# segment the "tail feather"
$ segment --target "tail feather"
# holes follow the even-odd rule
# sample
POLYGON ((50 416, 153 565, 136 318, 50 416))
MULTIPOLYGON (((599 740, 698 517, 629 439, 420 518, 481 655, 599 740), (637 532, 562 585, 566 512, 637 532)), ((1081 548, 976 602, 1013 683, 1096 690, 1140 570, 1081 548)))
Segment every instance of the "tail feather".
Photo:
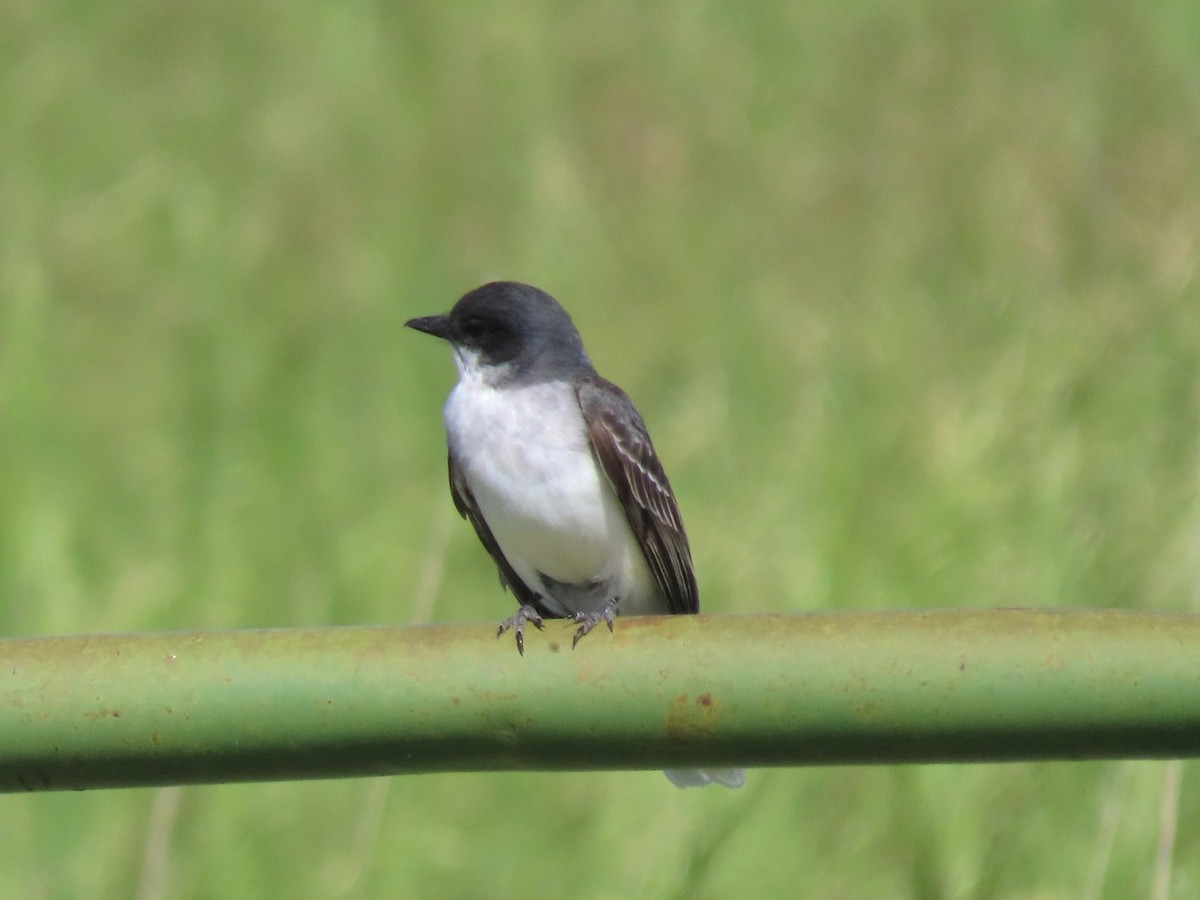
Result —
POLYGON ((729 788, 740 788, 745 782, 745 770, 738 768, 724 768, 722 769, 692 770, 665 770, 664 773, 669 780, 678 787, 682 788, 702 786, 714 782, 729 788))

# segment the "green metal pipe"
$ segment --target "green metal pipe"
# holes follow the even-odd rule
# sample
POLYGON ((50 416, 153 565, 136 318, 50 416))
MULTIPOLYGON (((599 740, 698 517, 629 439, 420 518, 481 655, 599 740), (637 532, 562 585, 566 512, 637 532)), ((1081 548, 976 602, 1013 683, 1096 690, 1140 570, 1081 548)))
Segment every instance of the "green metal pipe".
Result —
POLYGON ((0 640, 0 792, 477 770, 629 769, 738 764, 747 766, 1200 756, 1200 616, 1100 611, 988 610, 619 619, 614 636, 598 629, 571 651, 571 627, 555 622, 528 637, 523 659, 509 637, 496 641, 493 626, 465 625, 85 636, 0 640))

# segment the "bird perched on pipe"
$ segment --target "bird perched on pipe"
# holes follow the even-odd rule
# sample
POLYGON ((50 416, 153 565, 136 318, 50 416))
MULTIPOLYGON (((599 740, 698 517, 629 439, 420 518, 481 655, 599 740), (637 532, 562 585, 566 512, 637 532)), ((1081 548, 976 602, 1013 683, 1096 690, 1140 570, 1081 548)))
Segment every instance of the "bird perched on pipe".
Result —
MULTIPOLYGON (((699 612, 699 598, 689 545, 675 497, 640 414, 623 390, 597 374, 570 316, 552 296, 532 286, 516 282, 490 282, 464 295, 448 313, 411 319, 406 325, 449 342, 460 376, 444 408, 451 494, 458 512, 469 521, 521 606, 499 625, 498 635, 513 630, 519 653, 524 654, 526 625, 543 628, 545 618, 569 619, 578 625, 572 646, 602 622, 612 631, 616 614, 693 614, 699 612)), ((681 786, 717 781, 735 787, 743 782, 741 769, 667 772, 681 786)))

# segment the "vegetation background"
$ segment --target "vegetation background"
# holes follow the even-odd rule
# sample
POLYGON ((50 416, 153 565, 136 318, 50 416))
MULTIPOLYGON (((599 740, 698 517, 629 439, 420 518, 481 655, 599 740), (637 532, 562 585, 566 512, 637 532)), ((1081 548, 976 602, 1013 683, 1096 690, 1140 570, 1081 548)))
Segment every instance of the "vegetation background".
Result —
MULTIPOLYGON (((599 368, 637 398, 682 499, 707 611, 1034 605, 1188 609, 1200 584, 1200 23, 1193 0, 981 3, 940 0, 742 4, 341 2, 50 4, 13 0, 0 6, 0 625, 3 634, 501 619, 512 603, 446 493, 439 407, 454 378, 445 350, 401 327, 409 316, 445 310, 461 293, 493 277, 527 280, 554 292, 573 312, 599 368)), ((1200 896, 1200 789, 1191 763, 1117 763, 755 770, 743 792, 674 790, 658 773, 472 774, 0 798, 0 891, 19 898, 206 897, 685 897, 1092 898, 1200 896)))

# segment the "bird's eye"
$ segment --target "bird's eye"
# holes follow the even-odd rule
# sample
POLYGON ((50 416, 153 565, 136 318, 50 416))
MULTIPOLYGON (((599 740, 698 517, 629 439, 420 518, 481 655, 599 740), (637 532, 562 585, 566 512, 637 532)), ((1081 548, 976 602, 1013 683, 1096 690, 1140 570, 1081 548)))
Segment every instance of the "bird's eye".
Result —
POLYGON ((475 317, 471 317, 463 321, 461 328, 463 337, 470 341, 477 343, 481 343, 496 330, 490 323, 483 319, 475 317))

